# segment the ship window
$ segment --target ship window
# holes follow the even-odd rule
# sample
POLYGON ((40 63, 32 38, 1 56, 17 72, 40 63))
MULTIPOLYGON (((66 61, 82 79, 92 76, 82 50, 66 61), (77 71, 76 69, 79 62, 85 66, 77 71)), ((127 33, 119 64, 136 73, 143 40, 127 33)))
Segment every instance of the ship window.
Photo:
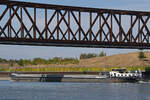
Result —
POLYGON ((129 78, 131 76, 129 73, 129 78))

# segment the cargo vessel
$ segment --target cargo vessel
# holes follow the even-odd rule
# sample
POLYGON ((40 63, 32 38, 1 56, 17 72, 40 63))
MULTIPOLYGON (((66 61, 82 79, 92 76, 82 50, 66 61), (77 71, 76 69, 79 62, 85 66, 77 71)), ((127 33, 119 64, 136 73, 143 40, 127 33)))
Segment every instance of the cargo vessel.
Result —
POLYGON ((103 73, 102 72, 97 75, 80 75, 82 74, 74 75, 67 75, 59 74, 55 75, 49 74, 21 74, 13 73, 9 76, 11 76, 11 80, 16 81, 20 81, 37 82, 87 82, 91 83, 89 82, 100 83, 114 83, 131 82, 138 82, 141 77, 142 79, 142 76, 141 71, 127 72, 123 69, 113 69, 112 71, 103 73))

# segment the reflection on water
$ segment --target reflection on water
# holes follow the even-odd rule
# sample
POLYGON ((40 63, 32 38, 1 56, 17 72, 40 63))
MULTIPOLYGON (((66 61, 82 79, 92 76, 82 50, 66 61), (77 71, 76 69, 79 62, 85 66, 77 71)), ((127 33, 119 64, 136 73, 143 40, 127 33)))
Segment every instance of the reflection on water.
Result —
POLYGON ((31 82, 32 83, 24 82, 25 83, 21 82, 20 83, 14 82, 4 81, 0 81, 0 100, 150 100, 150 84, 146 84, 124 83, 41 83, 35 82, 37 83, 31 82))

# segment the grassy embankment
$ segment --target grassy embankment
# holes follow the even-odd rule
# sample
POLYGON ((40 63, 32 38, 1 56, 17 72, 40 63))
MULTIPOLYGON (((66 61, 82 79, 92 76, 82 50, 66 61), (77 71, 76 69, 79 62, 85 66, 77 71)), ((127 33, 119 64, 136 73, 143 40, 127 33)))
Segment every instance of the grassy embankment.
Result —
POLYGON ((56 57, 58 58, 49 59, 47 60, 39 58, 36 58, 32 60, 15 60, 7 61, 3 59, 0 60, 2 60, 1 62, 6 64, 6 67, 0 67, 0 71, 13 72, 92 72, 109 71, 115 68, 125 68, 129 71, 140 69, 143 71, 146 70, 144 69, 150 65, 150 52, 146 52, 144 53, 146 57, 139 59, 139 53, 135 52, 136 53, 121 54, 110 56, 98 56, 90 54, 87 55, 83 54, 82 55, 80 58, 80 60, 72 58, 63 58, 65 59, 60 58, 56 57), (84 58, 86 59, 81 59, 81 57, 84 58), (88 58, 88 59, 85 58, 89 57, 88 58))
MULTIPOLYGON (((95 72, 106 71, 110 71, 111 69, 118 68, 123 68, 121 67, 107 67, 109 68, 101 67, 48 67, 34 68, 24 67, 26 68, 11 68, 5 69, 1 68, 0 71, 13 72, 95 72)), ((140 69, 143 71, 144 71, 146 67, 141 67, 143 66, 138 67, 140 66, 137 66, 133 67, 127 67, 125 68, 129 71, 140 69)))

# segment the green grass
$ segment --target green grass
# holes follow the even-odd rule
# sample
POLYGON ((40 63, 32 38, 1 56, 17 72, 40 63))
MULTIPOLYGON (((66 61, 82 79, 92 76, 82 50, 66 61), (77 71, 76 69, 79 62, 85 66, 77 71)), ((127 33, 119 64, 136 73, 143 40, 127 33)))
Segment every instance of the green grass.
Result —
MULTIPOLYGON (((3 69, 1 67, 0 71, 11 72, 95 72, 106 71, 110 71, 115 68, 123 68, 121 67, 106 67, 108 68, 104 67, 42 67, 40 68, 21 68, 13 69, 15 68, 3 69)), ((136 66, 134 67, 124 67, 128 70, 126 71, 131 71, 141 69, 142 71, 146 71, 145 70, 146 67, 140 66, 136 66)))

